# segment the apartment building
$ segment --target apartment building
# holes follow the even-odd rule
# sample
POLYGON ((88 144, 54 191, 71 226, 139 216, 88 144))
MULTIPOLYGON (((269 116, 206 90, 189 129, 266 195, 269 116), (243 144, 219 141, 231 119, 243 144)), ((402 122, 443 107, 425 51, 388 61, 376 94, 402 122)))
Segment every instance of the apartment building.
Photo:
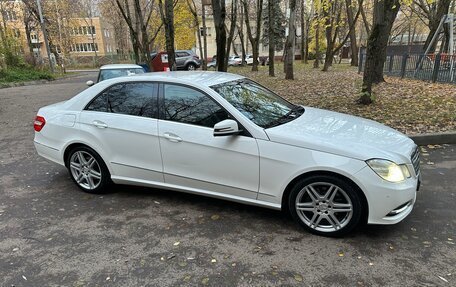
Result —
MULTIPOLYGON (((64 52, 71 57, 98 56, 107 56, 117 54, 117 47, 113 27, 101 17, 83 18, 72 18, 66 19, 61 17, 55 18, 52 26, 48 26, 50 42, 59 54, 65 54, 64 52)), ((11 1, 1 7, 0 22, 5 31, 16 38, 18 47, 16 52, 27 54, 29 50, 26 34, 26 25, 24 19, 24 4, 20 1, 11 1)), ((34 56, 45 60, 48 56, 41 28, 38 22, 29 23, 30 36, 30 40, 33 50, 34 56)))

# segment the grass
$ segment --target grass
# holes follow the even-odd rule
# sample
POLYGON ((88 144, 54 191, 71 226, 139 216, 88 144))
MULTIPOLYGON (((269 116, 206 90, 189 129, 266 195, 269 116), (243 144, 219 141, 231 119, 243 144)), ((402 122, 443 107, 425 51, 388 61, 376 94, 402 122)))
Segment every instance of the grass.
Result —
POLYGON ((371 119, 385 124, 408 134, 450 131, 456 131, 456 85, 435 83, 389 77, 385 77, 387 82, 374 86, 375 102, 368 106, 356 104, 362 81, 362 75, 357 73, 357 69, 346 64, 335 65, 329 72, 323 72, 319 69, 313 69, 311 64, 306 65, 296 62, 295 67, 295 80, 284 80, 283 63, 276 64, 276 77, 268 77, 268 66, 260 66, 259 72, 251 72, 251 67, 238 67, 230 68, 230 72, 244 75, 268 87, 287 99, 294 103, 346 113, 371 119))
POLYGON ((12 67, 4 70, 0 70, 0 84, 14 83, 31 81, 40 80, 51 80, 55 79, 55 75, 54 75, 49 72, 45 70, 39 70, 28 67, 24 68, 12 67))

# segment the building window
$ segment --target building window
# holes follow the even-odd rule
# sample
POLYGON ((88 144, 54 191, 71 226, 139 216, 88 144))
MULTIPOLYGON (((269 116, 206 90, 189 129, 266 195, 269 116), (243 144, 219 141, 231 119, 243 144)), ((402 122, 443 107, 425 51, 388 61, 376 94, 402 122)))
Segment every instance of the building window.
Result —
POLYGON ((17 16, 15 11, 2 11, 2 15, 5 20, 8 21, 15 21, 17 20, 17 16))
POLYGON ((96 30, 95 26, 81 26, 79 27, 73 27, 70 31, 71 34, 74 35, 94 35, 96 34, 96 30))
POLYGON ((71 51, 74 52, 92 52, 97 51, 98 53, 98 44, 96 43, 78 43, 71 46, 71 51))

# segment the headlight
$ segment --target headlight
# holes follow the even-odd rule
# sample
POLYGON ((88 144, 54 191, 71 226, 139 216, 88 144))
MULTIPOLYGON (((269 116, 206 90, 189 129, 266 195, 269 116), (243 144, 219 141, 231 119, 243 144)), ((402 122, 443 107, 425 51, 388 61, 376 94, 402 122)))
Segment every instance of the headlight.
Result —
POLYGON ((405 179, 410 177, 410 172, 405 164, 398 165, 392 161, 380 159, 371 159, 366 162, 372 170, 385 180, 392 182, 399 182, 405 179))

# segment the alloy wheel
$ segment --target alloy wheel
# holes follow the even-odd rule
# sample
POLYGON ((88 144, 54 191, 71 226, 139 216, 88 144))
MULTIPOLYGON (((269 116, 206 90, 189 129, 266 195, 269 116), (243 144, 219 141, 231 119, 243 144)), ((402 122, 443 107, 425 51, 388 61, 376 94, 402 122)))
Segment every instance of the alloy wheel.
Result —
POLYGON ((321 232, 334 232, 340 230, 349 224, 353 214, 353 205, 351 200, 346 191, 333 183, 323 182, 316 182, 304 186, 299 192, 295 201, 295 206, 297 214, 301 221, 311 229, 321 232))
POLYGON ((73 177, 78 185, 85 189, 90 190, 96 189, 100 184, 102 180, 102 174, 100 166, 96 159, 89 153, 84 151, 77 151, 73 153, 70 159, 70 170, 73 177))

